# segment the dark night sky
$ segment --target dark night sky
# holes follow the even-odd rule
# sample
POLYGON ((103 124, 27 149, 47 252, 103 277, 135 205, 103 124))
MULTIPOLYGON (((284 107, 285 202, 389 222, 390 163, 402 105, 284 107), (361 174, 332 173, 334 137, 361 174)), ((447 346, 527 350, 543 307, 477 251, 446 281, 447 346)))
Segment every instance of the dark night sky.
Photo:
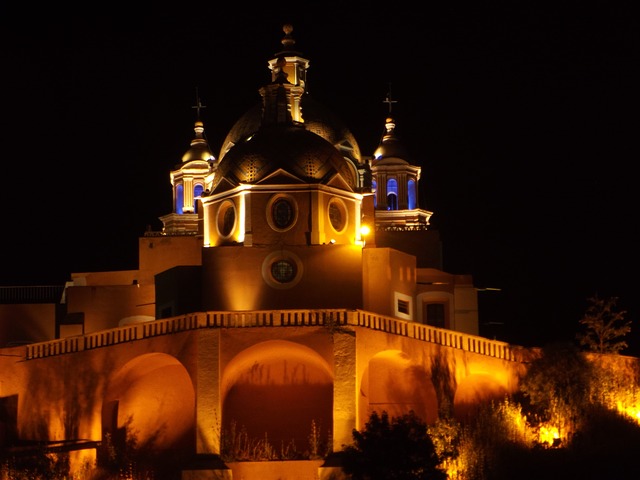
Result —
POLYGON ((638 105, 632 100, 637 88, 637 28, 632 28, 632 14, 614 6, 595 8, 573 1, 547 8, 531 2, 480 3, 470 8, 445 2, 422 6, 419 12, 397 1, 382 11, 363 1, 346 10, 337 3, 308 1, 296 12, 277 6, 259 14, 248 8, 220 11, 212 4, 190 4, 179 11, 130 12, 101 11, 99 17, 78 11, 2 12, 0 23, 0 59, 3 75, 1 118, 3 233, 0 248, 2 285, 63 283, 72 272, 137 268, 137 239, 148 225, 160 230, 159 216, 171 212, 170 170, 179 162, 193 136, 196 87, 206 108, 201 115, 214 153, 234 121, 259 100, 258 88, 270 80, 266 62, 279 49, 283 23, 293 23, 297 47, 311 62, 308 78, 309 94, 342 117, 357 138, 363 154, 372 154, 382 133, 387 107, 382 101, 391 85, 398 134, 422 168, 422 207, 434 212, 431 227, 440 231, 447 272, 472 273, 478 286, 500 288, 500 292, 480 292, 481 322, 502 322, 506 339, 524 345, 541 345, 552 340, 573 339, 589 295, 616 296, 634 325, 630 339, 635 352, 640 352, 638 257, 636 146, 638 105))

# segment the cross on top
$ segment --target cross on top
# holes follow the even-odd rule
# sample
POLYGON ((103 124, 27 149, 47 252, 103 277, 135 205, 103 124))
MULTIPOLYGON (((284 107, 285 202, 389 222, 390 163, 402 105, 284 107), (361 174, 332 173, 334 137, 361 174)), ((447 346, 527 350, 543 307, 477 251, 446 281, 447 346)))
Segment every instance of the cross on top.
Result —
POLYGON ((197 120, 200 120, 200 113, 201 109, 203 109, 207 107, 203 105, 202 104, 198 93, 198 89, 196 87, 196 95, 197 103, 194 107, 193 105, 192 108, 196 109, 197 113, 197 120))
POLYGON ((387 103, 389 108, 389 114, 391 114, 392 110, 392 104, 397 103, 397 101, 396 100, 392 100, 391 91, 391 85, 389 85, 389 91, 387 94, 387 96, 383 102, 383 103, 387 103))

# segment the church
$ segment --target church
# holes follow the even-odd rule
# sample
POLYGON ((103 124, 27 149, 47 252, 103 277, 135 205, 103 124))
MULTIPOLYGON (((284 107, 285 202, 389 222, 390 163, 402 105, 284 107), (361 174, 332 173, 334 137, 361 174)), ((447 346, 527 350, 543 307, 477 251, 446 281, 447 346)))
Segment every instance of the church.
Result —
POLYGON ((361 152, 358 141, 344 123, 305 91, 310 60, 297 48, 292 26, 285 24, 280 46, 266 63, 265 80, 255 104, 235 122, 220 147, 209 144, 198 97, 192 139, 185 139, 185 152, 168 174, 168 186, 173 192, 173 210, 161 217, 162 231, 147 230, 138 240, 138 270, 71 273, 67 285, 0 303, 0 428, 0 446, 13 450, 43 443, 71 453, 76 465, 100 461, 100 444, 130 435, 138 442, 179 456, 182 478, 324 478, 322 457, 350 443, 352 430, 363 426, 371 412, 384 410, 396 415, 413 409, 431 423, 449 405, 461 416, 472 403, 498 397, 516 388, 523 351, 479 336, 477 290, 470 275, 444 272, 439 234, 430 228, 431 210, 420 204, 425 183, 423 168, 405 149, 397 133, 390 94, 388 116, 380 119, 381 139, 375 152, 361 152), (253 462, 238 462, 241 432, 248 439, 268 440, 280 460, 300 460, 313 475, 308 477, 276 470, 246 470, 253 462), (217 458, 204 468, 193 459, 217 458), (310 430, 316 440, 315 449, 308 446, 310 430))
POLYGON ((162 232, 149 231, 139 241, 139 270, 134 272, 74 273, 66 289, 67 310, 74 319, 72 325, 61 324, 60 329, 80 333, 115 327, 131 321, 162 318, 200 310, 243 311, 304 308, 338 308, 359 309, 472 334, 478 334, 477 296, 470 276, 443 273, 439 235, 428 228, 432 212, 419 205, 422 167, 411 163, 395 131, 394 117, 380 118, 381 136, 379 148, 369 156, 362 154, 356 139, 341 121, 304 91, 310 61, 297 51, 291 27, 286 26, 281 50, 267 61, 272 80, 260 89, 260 100, 233 125, 216 155, 206 140, 205 123, 197 117, 190 146, 170 174, 174 210, 161 218, 162 232), (135 284, 130 294, 112 287, 135 284), (98 300, 102 308, 92 308, 98 300))

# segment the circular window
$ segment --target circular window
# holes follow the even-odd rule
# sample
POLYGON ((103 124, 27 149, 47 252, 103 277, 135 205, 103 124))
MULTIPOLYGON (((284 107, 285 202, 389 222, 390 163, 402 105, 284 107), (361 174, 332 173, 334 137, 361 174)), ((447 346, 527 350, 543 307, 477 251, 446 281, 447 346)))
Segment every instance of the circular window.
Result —
POLYGON ((294 225, 297 218, 297 210, 295 201, 291 196, 279 195, 273 197, 268 204, 267 209, 267 217, 269 225, 275 230, 282 231, 286 231, 294 225))
POLYGON ((293 253, 286 251, 279 251, 269 254, 264 260, 262 266, 262 275, 265 282, 272 287, 278 289, 288 289, 298 284, 302 277, 303 267, 301 260, 293 253))
POLYGON ((289 260, 278 260, 271 265, 271 274, 273 278, 277 281, 281 283, 288 283, 292 282, 295 278, 297 269, 295 264, 289 260))
POLYGON ((332 199, 329 204, 328 209, 329 219, 332 226, 336 232, 340 233, 345 229, 347 222, 347 212, 346 208, 344 204, 341 200, 337 199, 332 199))
POLYGON ((222 237, 228 237, 233 231, 235 226, 236 218, 235 205, 230 201, 226 201, 222 203, 219 209, 217 219, 217 227, 219 232, 222 237))

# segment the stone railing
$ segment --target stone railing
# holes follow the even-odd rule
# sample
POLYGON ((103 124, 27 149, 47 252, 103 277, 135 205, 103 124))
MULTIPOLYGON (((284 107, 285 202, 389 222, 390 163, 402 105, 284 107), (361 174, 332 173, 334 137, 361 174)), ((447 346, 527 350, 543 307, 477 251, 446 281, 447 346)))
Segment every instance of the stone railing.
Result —
POLYGON ((129 325, 117 328, 46 342, 35 343, 26 346, 25 359, 29 360, 99 348, 174 333, 205 328, 238 328, 304 326, 322 326, 337 332, 342 328, 359 327, 381 331, 422 341, 516 362, 526 361, 525 348, 503 342, 390 317, 383 316, 360 310, 342 310, 278 310, 243 312, 200 312, 182 316, 129 325))
POLYGON ((61 303, 62 296, 65 286, 63 285, 46 285, 42 286, 0 286, 0 304, 54 304, 61 303))

